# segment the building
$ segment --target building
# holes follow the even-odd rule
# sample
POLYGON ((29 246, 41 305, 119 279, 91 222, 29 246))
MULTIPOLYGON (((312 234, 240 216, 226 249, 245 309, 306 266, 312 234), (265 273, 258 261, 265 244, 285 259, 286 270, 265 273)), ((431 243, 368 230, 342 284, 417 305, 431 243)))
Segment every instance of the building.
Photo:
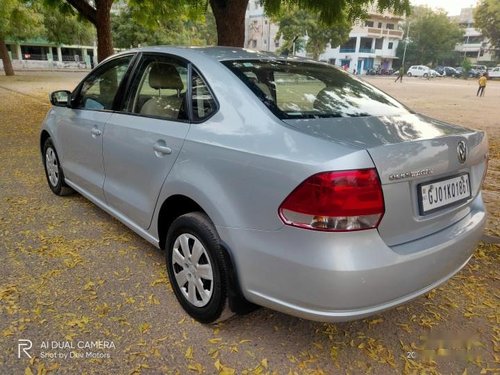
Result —
POLYGON ((245 17, 245 40, 244 47, 247 48, 262 51, 276 52, 279 48, 283 40, 275 40, 279 29, 279 25, 272 23, 270 19, 265 15, 263 6, 259 0, 249 0, 245 17))
MULTIPOLYGON (((58 45, 41 38, 22 41, 6 41, 8 52, 12 62, 14 69, 40 69, 63 68, 73 68, 88 69, 96 64, 97 52, 97 46, 65 45, 58 45)), ((0 59, 0 68, 4 67, 0 59)))
MULTIPOLYGON (((388 71, 392 68, 393 60, 397 59, 396 52, 398 44, 403 38, 403 31, 399 29, 399 23, 403 18, 388 12, 381 13, 377 11, 375 6, 371 6, 368 11, 369 18, 355 23, 351 31, 349 40, 341 46, 333 47, 327 45, 324 53, 320 55, 320 60, 336 65, 345 67, 351 71, 355 70, 360 74, 366 73, 370 69, 382 69, 388 71)), ((265 14, 259 0, 249 0, 245 20, 245 48, 274 52, 282 45, 282 40, 275 40, 280 26, 273 23, 265 14)), ((304 51, 297 51, 296 55, 305 55, 304 51)))
POLYGON ((328 62, 335 65, 344 67, 353 73, 354 69, 359 74, 364 74, 371 69, 386 71, 390 71, 394 60, 397 59, 396 52, 399 43, 403 38, 403 32, 399 27, 399 23, 403 18, 400 16, 387 12, 380 13, 373 4, 368 10, 368 18, 365 20, 360 20, 355 23, 349 35, 349 40, 341 46, 334 47, 328 46, 325 51, 320 57, 320 60, 328 62))
POLYGON ((483 36, 480 30, 474 28, 474 16, 473 18, 474 8, 462 8, 460 14, 461 15, 449 17, 451 20, 459 24, 459 25, 464 31, 463 42, 456 45, 455 50, 461 53, 465 57, 469 58, 472 63, 488 62, 494 60, 495 55, 495 51, 490 44, 487 38, 483 36))

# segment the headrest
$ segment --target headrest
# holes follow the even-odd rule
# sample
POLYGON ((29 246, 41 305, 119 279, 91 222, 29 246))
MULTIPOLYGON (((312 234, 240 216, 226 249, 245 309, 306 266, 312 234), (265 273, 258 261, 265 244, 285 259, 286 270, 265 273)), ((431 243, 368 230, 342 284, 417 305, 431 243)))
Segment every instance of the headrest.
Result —
POLYGON ((157 89, 171 89, 182 90, 184 86, 183 85, 181 78, 177 70, 174 65, 169 64, 165 63, 153 63, 151 69, 149 73, 149 84, 152 88, 157 89))

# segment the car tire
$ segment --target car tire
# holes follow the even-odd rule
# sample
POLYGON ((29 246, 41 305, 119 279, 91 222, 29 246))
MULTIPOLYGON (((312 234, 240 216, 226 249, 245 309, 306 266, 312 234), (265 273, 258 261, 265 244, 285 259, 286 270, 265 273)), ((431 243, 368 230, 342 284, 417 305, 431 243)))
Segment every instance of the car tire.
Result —
POLYGON ((166 242, 166 264, 170 282, 177 299, 186 312, 193 318, 202 323, 212 323, 224 320, 232 316, 228 303, 228 266, 225 260, 220 240, 213 224, 205 213, 199 212, 192 212, 181 216, 174 220, 168 231, 166 242))
POLYGON ((45 173, 47 180, 49 186, 53 193, 59 196, 69 195, 75 191, 65 183, 65 179, 64 175, 59 159, 57 152, 51 138, 50 137, 45 140, 43 147, 43 154, 42 154, 45 173))
POLYGON ((407 75, 408 77, 412 77, 412 73, 408 72, 407 75))
POLYGON ((428 78, 428 74, 426 73, 424 73, 423 76, 424 78, 428 78))

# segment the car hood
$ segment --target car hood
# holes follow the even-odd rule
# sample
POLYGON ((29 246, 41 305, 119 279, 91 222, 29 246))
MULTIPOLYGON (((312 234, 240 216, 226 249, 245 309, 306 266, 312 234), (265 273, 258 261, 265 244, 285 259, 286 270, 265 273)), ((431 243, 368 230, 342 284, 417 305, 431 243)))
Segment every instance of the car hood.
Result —
POLYGON ((453 125, 418 114, 405 114, 394 116, 325 118, 315 119, 283 120, 286 124, 301 132, 357 149, 368 149, 384 145, 420 140, 437 138, 453 134, 454 135, 469 133, 470 130, 459 126, 453 125))

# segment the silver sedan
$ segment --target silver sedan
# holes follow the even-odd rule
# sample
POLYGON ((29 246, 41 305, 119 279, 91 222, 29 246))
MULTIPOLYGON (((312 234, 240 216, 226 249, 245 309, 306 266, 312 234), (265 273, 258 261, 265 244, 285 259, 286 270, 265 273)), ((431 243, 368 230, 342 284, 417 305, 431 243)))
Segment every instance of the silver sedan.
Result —
POLYGON ((415 113, 376 88, 331 65, 231 48, 190 48, 152 47, 123 52, 102 62, 72 91, 58 91, 51 94, 52 107, 43 123, 39 140, 49 188, 58 196, 76 190, 157 247, 166 250, 166 267, 175 294, 185 311, 203 323, 218 321, 233 313, 242 313, 259 305, 304 318, 322 321, 341 321, 365 317, 413 299, 446 281, 468 262, 482 233, 486 215, 480 189, 487 170, 487 138, 485 133, 438 121, 415 113))

